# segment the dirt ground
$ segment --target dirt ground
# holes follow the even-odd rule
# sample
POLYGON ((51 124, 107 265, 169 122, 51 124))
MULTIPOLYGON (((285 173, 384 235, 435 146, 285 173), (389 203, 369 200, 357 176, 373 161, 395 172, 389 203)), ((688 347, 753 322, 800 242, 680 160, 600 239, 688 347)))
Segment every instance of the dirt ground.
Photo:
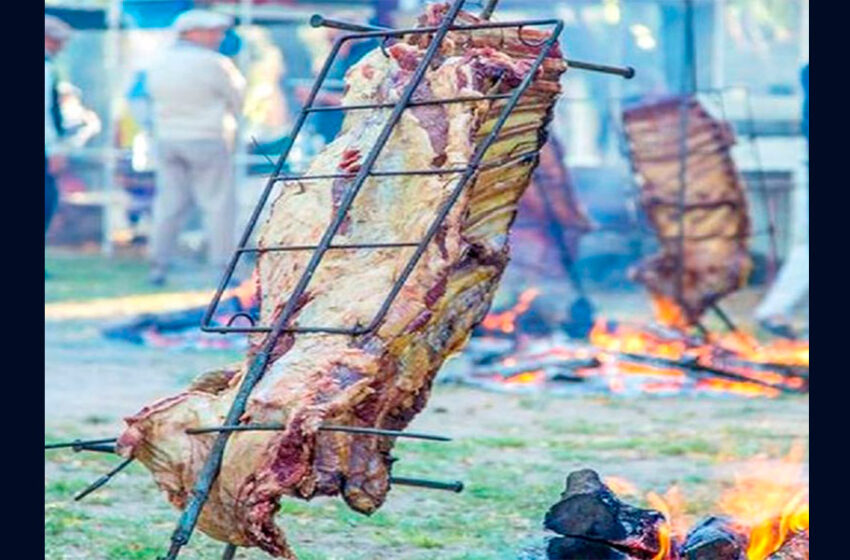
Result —
MULTIPOLYGON (((394 475, 465 481, 465 492, 457 494, 404 487, 394 488, 381 511, 368 518, 352 512, 338 499, 283 503, 278 519, 303 560, 405 559, 514 559, 544 543, 541 518, 563 489, 565 475, 578 468, 594 468, 603 476, 618 476, 633 482, 642 492, 628 501, 646 506, 645 491, 662 492, 677 484, 686 498, 688 516, 712 514, 717 497, 754 458, 784 458, 793 442, 808 443, 808 398, 749 399, 739 398, 586 397, 574 398, 498 394, 438 383, 427 409, 413 421, 410 429, 448 434, 456 439, 449 443, 398 441, 394 475)), ((105 340, 98 330, 110 319, 108 310, 96 318, 48 320, 45 329, 45 441, 114 436, 121 430, 122 418, 154 399, 177 392, 198 373, 239 358, 237 351, 181 351, 154 349, 105 340)), ((177 517, 142 466, 133 464, 108 485, 79 503, 72 500, 76 493, 120 461, 115 456, 47 450, 45 457, 45 507, 46 559, 154 559, 165 552, 177 517)), ((71 300, 82 302, 146 291, 143 266, 133 261, 118 264, 56 252, 48 254, 47 307, 71 300)), ((217 558, 224 546, 198 533, 180 558, 217 558)), ((626 297, 609 295, 602 303, 633 313, 642 313, 639 295, 626 297)), ((166 290, 200 289, 199 281, 189 274, 177 277, 166 290)), ((237 559, 266 558, 257 551, 240 550, 237 559)), ((743 295, 741 306, 747 306, 757 295, 743 295)), ((806 463, 800 466, 802 478, 808 476, 806 463)))

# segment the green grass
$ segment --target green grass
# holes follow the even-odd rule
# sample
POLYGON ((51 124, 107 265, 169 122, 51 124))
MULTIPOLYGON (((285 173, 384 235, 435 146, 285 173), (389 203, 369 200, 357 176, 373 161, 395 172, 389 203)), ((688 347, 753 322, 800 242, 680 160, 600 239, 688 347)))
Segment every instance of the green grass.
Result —
POLYGON ((122 257, 118 256, 108 259, 96 253, 83 254, 55 249, 47 249, 45 253, 45 266, 49 276, 45 283, 45 302, 51 302, 69 300, 80 301, 84 300, 142 293, 154 293, 160 291, 146 282, 147 267, 143 260, 137 257, 122 257))
POLYGON ((97 252, 86 253, 74 252, 61 249, 50 248, 45 250, 45 265, 48 276, 45 282, 45 302, 77 301, 124 296, 134 294, 143 294, 189 290, 213 289, 214 276, 207 272, 195 274, 190 270, 172 275, 167 285, 158 288, 150 284, 147 279, 149 268, 143 257, 134 255, 118 255, 108 258, 97 252))
MULTIPOLYGON (((543 542, 542 519, 548 507, 558 499, 569 471, 591 467, 604 476, 619 476, 634 482, 641 494, 626 500, 636 506, 646 506, 645 491, 661 492, 677 483, 686 499, 687 512, 695 517, 716 513, 715 500, 730 479, 718 457, 739 462, 762 453, 775 458, 786 455, 791 439, 807 437, 805 398, 785 398, 769 401, 589 397, 585 398, 493 395, 436 384, 431 403, 413 429, 457 436, 450 444, 400 439, 393 450, 394 475, 464 481, 466 490, 459 494, 404 487, 393 488, 381 509, 369 517, 351 511, 340 498, 284 499, 276 518, 301 560, 515 560, 523 546, 543 542)), ((119 462, 115 456, 58 450, 45 453, 45 558, 52 560, 154 560, 165 552, 178 515, 141 464, 131 465, 105 487, 77 503, 72 497, 119 462)), ((47 250, 47 301, 78 300, 157 292, 146 283, 147 268, 142 259, 118 256, 114 259, 47 250)), ((62 356, 75 356, 83 345, 104 372, 128 355, 138 357, 150 371, 169 364, 176 390, 210 365, 231 362, 239 356, 226 352, 184 353, 103 351, 93 334, 78 334, 82 327, 96 332, 96 322, 60 322, 50 326, 51 348, 73 347, 62 356)), ((104 415, 100 410, 84 410, 75 416, 45 414, 46 442, 103 437, 121 426, 121 411, 104 415)), ((180 560, 219 559, 224 546, 199 532, 195 534, 180 560)), ((260 560, 269 557, 254 549, 239 551, 238 560, 260 560)), ((204 288, 175 283, 164 290, 204 288)))
MULTIPOLYGON (((670 485, 678 484, 687 498, 687 514, 697 517, 714 513, 714 502, 727 481, 711 475, 712 456, 738 448, 748 451, 744 458, 769 450, 770 440, 750 439, 757 426, 737 427, 732 419, 707 436, 696 418, 677 423, 674 431, 659 420, 647 434, 620 437, 609 435, 612 423, 598 430, 588 423, 566 421, 562 433, 542 429, 533 440, 507 436, 460 438, 449 444, 400 440, 393 453, 402 459, 396 466, 397 474, 446 480, 464 479, 467 490, 459 495, 401 487, 392 490, 384 507, 369 517, 351 511, 341 500, 324 498, 309 502, 284 499, 277 517, 302 560, 433 560, 506 560, 515 558, 523 543, 542 542, 541 518, 563 489, 565 474, 578 468, 593 467, 603 475, 620 475, 625 471, 644 493, 650 489, 661 493, 670 485), (657 477, 654 467, 646 465, 666 465, 675 478, 657 477)), ((45 485, 47 503, 45 529, 48 540, 48 558, 78 557, 70 551, 95 550, 94 559, 154 559, 163 552, 177 515, 155 489, 146 470, 139 465, 127 469, 98 498, 96 493, 84 505, 71 502, 72 495, 108 468, 109 458, 93 454, 63 455, 48 455, 48 464, 55 473, 45 485)), ((186 559, 216 558, 222 546, 203 535, 194 536, 186 559)), ((256 550, 240 551, 240 558, 259 560, 266 557, 256 550)), ((631 504, 646 507, 644 495, 627 498, 631 504)))

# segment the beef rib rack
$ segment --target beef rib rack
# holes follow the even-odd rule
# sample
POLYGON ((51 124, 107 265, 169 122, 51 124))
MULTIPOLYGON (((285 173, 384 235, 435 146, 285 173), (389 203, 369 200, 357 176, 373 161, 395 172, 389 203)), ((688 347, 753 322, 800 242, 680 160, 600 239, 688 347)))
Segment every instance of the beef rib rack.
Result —
MULTIPOLYGON (((446 358, 463 347, 474 326, 484 318, 509 257, 508 235, 520 197, 529 183, 567 64, 555 42, 479 166, 375 330, 358 336, 308 332, 285 332, 269 355, 270 366, 251 393, 241 423, 283 425, 280 431, 239 431, 229 437, 218 475, 198 520, 198 528, 211 537, 238 546, 256 546, 278 557, 295 557, 274 517, 281 499, 340 495, 353 510, 369 514, 382 505, 389 489, 394 438, 319 430, 325 424, 401 430, 426 406, 433 379, 446 358)), ((458 178, 452 170, 465 166, 492 129, 509 100, 502 97, 432 105, 417 104, 404 111, 334 238, 334 246, 421 240, 458 178), (383 171, 445 169, 445 174, 378 174, 383 171)), ((281 314, 307 265, 309 254, 261 250, 275 246, 314 245, 333 219, 352 180, 338 175, 356 174, 391 113, 391 108, 347 111, 340 134, 315 157, 305 174, 336 177, 305 179, 283 188, 259 234, 258 289, 261 300, 260 323, 271 324, 281 314)), ((253 334, 247 361, 202 375, 186 391, 151 404, 129 418, 117 445, 120 453, 140 459, 176 508, 186 508, 194 483, 213 446, 216 434, 186 434, 192 428, 223 425, 251 357, 257 353, 265 337, 253 334)), ((412 100, 475 98, 514 91, 529 74, 548 34, 528 28, 449 31, 412 100)), ((415 249, 331 248, 313 275, 309 288, 298 301, 293 327, 336 324, 341 328, 369 323, 415 249)), ((430 35, 412 34, 368 54, 346 72, 343 105, 391 104, 399 99, 429 45, 430 35)), ((422 26, 438 26, 449 5, 430 5, 419 21, 422 26)), ((483 20, 461 11, 454 24, 469 25, 483 20)))

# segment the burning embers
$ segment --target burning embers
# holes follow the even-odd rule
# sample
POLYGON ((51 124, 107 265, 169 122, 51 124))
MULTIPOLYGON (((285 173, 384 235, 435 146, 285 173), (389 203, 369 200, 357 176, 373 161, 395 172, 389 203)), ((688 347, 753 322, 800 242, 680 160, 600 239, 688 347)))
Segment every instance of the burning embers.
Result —
POLYGON ((699 336, 691 336, 677 326, 675 306, 656 306, 662 311, 657 317, 665 326, 597 320, 589 336, 589 344, 571 340, 550 325, 540 326, 542 312, 536 309, 541 298, 539 289, 531 288, 521 293, 516 304, 503 311, 490 313, 483 321, 467 352, 473 363, 463 382, 492 389, 514 391, 545 391, 571 394, 583 392, 622 394, 644 393, 667 394, 695 393, 774 397, 784 392, 808 392, 809 341, 778 340, 764 345, 750 335, 739 331, 722 334, 704 332, 699 336))
POLYGON ((675 486, 662 496, 652 493, 647 494, 647 500, 653 509, 642 509, 621 501, 616 493, 633 494, 637 492, 630 483, 613 477, 602 482, 596 472, 588 469, 574 472, 569 475, 560 500, 545 515, 544 526, 558 535, 548 542, 547 557, 551 560, 742 560, 809 560, 809 519, 808 488, 797 480, 756 478, 752 476, 738 480, 735 486, 723 494, 718 504, 724 515, 705 518, 687 530, 681 493, 675 486))

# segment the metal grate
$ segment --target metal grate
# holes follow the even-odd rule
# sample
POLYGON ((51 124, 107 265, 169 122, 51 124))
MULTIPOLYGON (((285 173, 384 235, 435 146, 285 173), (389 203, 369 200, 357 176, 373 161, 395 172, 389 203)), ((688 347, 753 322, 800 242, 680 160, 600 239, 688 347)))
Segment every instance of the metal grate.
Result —
MULTIPOLYGON (((322 25, 351 31, 336 40, 294 125, 291 140, 279 157, 202 321, 202 331, 223 333, 267 333, 258 352, 254 354, 224 424, 228 427, 237 426, 246 406, 248 397, 270 363, 270 355, 281 335, 287 332, 317 332, 354 336, 368 333, 377 328, 428 246, 470 180, 480 171, 514 161, 528 161, 537 158, 537 150, 511 155, 501 161, 483 164, 483 158, 533 79, 563 29, 563 22, 557 19, 542 19, 504 22, 483 22, 472 25, 456 25, 455 20, 466 0, 454 0, 439 26, 402 29, 374 28, 329 20, 316 16, 310 22, 315 26, 322 25), (522 40, 522 30, 529 27, 549 28, 548 38, 532 46, 541 48, 526 76, 511 93, 413 102, 412 97, 449 31, 471 31, 485 29, 515 29, 522 40), (399 249, 416 248, 374 317, 365 326, 337 327, 301 327, 290 325, 298 303, 327 251, 354 249, 399 249), (417 106, 489 100, 507 100, 491 131, 481 143, 465 166, 452 168, 393 171, 374 171, 374 165, 404 111, 417 106), (454 186, 421 239, 362 244, 335 244, 334 239, 364 182, 371 177, 388 177, 400 175, 459 175, 454 186), (430 35, 430 43, 397 103, 316 106, 317 96, 343 45, 357 39, 380 39, 383 50, 389 40, 416 34, 430 35), (309 115, 316 112, 368 110, 392 108, 392 112, 358 172, 321 175, 291 175, 282 173, 295 140, 309 115), (311 251, 310 260, 281 312, 272 325, 256 325, 256 319, 250 316, 251 327, 213 324, 212 318, 240 260, 247 253, 311 251), (248 246, 248 242, 276 184, 319 178, 327 179, 340 178, 353 179, 347 190, 333 219, 316 245, 261 247, 248 246)), ((174 560, 190 539, 211 487, 216 478, 231 429, 220 431, 192 490, 190 499, 171 538, 171 545, 166 560, 174 560)), ((635 74, 632 68, 619 68, 578 61, 567 61, 571 67, 630 77, 635 74)), ((459 483, 439 483, 415 479, 393 478, 391 483, 460 491, 459 483)), ((481 15, 487 20, 495 7, 496 0, 489 0, 481 15)), ((236 548, 228 544, 223 557, 232 558, 236 548)))

